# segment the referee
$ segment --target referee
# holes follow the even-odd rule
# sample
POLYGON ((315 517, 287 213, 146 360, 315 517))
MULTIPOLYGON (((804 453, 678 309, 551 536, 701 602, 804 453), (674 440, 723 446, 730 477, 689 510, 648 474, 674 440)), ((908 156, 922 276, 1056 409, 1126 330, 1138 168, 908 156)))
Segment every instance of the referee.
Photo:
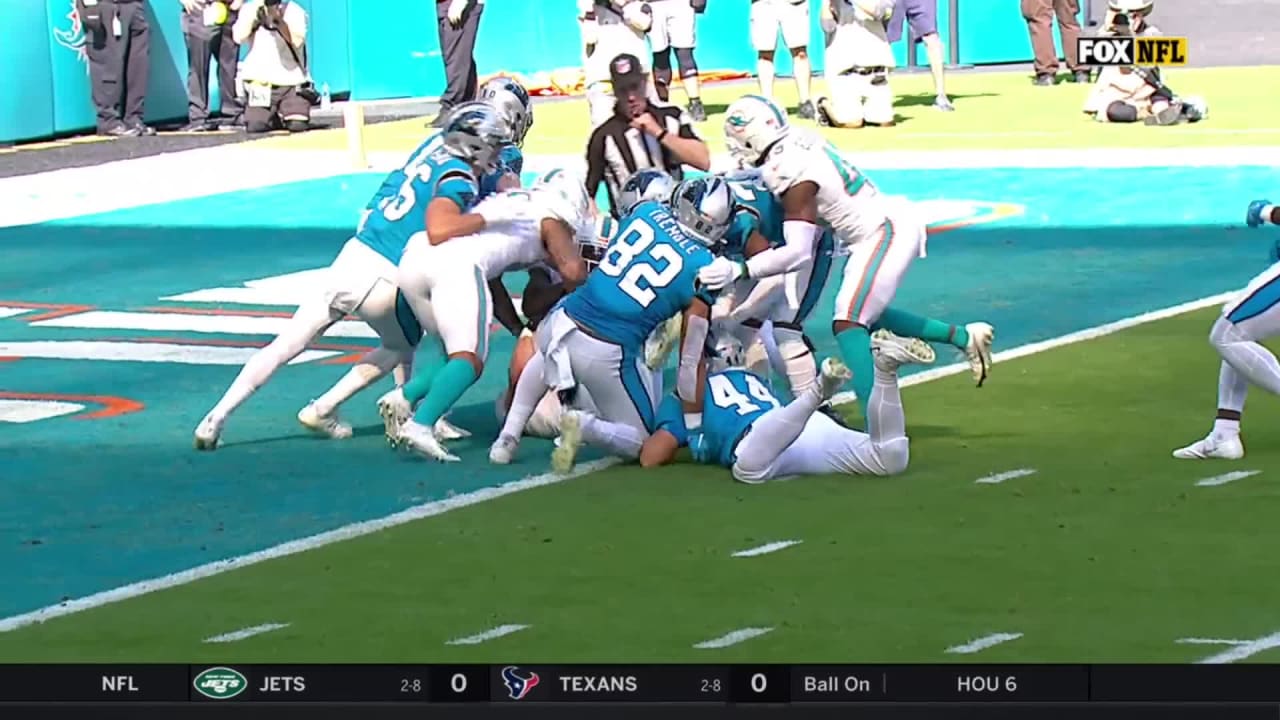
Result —
POLYGON ((605 183, 611 213, 617 218, 616 200, 627 179, 639 169, 661 169, 679 181, 683 175, 683 164, 706 172, 710 167, 710 150, 694 131, 690 116, 677 106, 649 100, 646 93, 647 77, 637 56, 621 53, 610 62, 610 77, 616 99, 614 114, 593 131, 588 144, 586 189, 593 201, 601 182, 605 183))

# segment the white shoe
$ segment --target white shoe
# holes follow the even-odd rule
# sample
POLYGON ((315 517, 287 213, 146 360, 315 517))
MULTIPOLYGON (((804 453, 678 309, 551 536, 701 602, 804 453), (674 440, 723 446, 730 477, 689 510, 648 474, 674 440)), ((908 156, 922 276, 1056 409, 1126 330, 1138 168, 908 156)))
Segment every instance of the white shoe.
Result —
POLYGON ((298 414, 297 418, 300 424, 316 433, 328 436, 333 439, 347 439, 352 437, 353 432, 350 425, 340 420, 335 412, 325 415, 320 414, 313 403, 306 405, 298 414))
POLYGON ((194 434, 194 447, 198 450, 214 450, 219 446, 222 423, 217 421, 211 416, 206 416, 197 427, 194 434))
POLYGON ((1210 433, 1208 436, 1187 446, 1173 451, 1172 456, 1179 459, 1219 459, 1236 460, 1244 457, 1244 449, 1242 441, 1239 435, 1223 436, 1210 433))
POLYGON ((838 358, 828 357, 822 361, 819 383, 819 388, 823 402, 830 400, 839 390, 841 386, 852 378, 852 372, 838 358))
POLYGON ((518 448, 519 444, 519 439, 508 435, 500 435, 491 446, 489 454, 491 464, 506 465, 511 463, 518 448))
POLYGON ((437 436, 443 440, 456 440, 471 437, 472 433, 455 425, 448 421, 446 417, 442 417, 436 421, 434 428, 437 436))
POLYGON ((973 376, 978 387, 982 386, 990 371, 993 363, 992 352, 992 346, 994 338, 994 329, 992 325, 983 322, 966 324, 965 328, 968 334, 969 342, 964 352, 968 360, 973 376))
POLYGON ((567 409, 560 415, 560 435, 551 456, 552 470, 557 473, 566 474, 572 470, 576 461, 576 456, 582 444, 581 429, 585 413, 579 410, 567 409))
POLYGON ((412 418, 412 408, 405 397, 401 388, 395 388, 379 398, 377 402, 377 406, 384 423, 385 434, 390 444, 395 447, 399 441, 401 427, 412 418))
POLYGON ((412 420, 408 420, 400 427, 396 445, 402 448, 442 462, 457 462, 461 459, 448 451, 436 436, 433 428, 418 423, 412 420))
POLYGON ((936 361, 936 353, 930 345, 921 339, 902 337, 882 329, 873 334, 872 341, 873 358, 877 367, 888 372, 895 372, 900 366, 910 364, 928 365, 936 361))
POLYGON ((683 315, 677 314, 665 322, 646 339, 645 348, 645 360, 647 367, 651 370, 659 370, 664 368, 669 355, 679 342, 682 330, 683 315))

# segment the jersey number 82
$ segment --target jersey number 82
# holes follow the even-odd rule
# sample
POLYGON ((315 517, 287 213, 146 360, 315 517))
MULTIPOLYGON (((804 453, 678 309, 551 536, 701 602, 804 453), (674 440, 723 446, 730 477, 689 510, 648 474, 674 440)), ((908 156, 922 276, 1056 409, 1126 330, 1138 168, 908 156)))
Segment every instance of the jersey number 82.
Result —
POLYGON ((683 268, 683 259, 679 252, 670 245, 662 244, 652 247, 656 239, 655 228, 639 219, 634 219, 621 230, 618 237, 608 248, 598 267, 599 271, 610 277, 621 277, 617 286, 625 294, 644 307, 648 307, 657 297, 655 290, 665 287, 675 280, 683 268), (647 249, 648 258, 638 259, 647 249), (660 268, 654 263, 663 263, 660 268))

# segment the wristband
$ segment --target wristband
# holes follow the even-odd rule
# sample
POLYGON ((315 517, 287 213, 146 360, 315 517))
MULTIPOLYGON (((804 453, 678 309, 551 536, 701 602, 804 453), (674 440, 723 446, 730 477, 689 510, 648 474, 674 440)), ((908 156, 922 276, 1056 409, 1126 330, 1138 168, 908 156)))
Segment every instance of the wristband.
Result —
POLYGON ((665 127, 660 134, 656 138, 660 144, 669 133, 669 129, 668 131, 665 127))

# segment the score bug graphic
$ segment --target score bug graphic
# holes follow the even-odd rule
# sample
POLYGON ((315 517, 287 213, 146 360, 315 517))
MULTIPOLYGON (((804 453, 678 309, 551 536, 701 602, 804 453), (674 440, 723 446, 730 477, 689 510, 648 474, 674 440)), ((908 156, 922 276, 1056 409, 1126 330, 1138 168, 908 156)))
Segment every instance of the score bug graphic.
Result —
POLYGON ((540 683, 540 676, 535 672, 530 671, 526 673, 516 666, 505 666, 501 672, 502 680, 507 689, 508 695, 512 700, 520 700, 526 697, 532 689, 540 683))

